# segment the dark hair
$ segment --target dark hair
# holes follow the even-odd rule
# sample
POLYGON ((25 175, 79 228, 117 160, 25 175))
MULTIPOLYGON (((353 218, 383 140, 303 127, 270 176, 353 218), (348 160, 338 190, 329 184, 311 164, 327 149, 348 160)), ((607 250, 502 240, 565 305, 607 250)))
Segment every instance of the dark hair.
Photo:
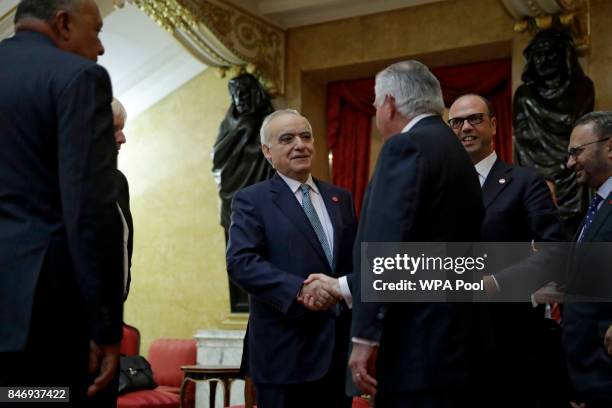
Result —
POLYGON ((594 133, 600 138, 612 136, 612 112, 608 111, 593 111, 582 116, 575 122, 574 127, 581 125, 585 125, 592 124, 594 133))
POLYGON ((16 24, 22 20, 29 19, 34 19, 46 21, 50 21, 58 11, 65 10, 71 10, 83 0, 21 0, 17 7, 16 13, 14 19, 14 23, 16 24))
POLYGON ((476 97, 482 100, 482 101, 486 106, 490 117, 495 117, 495 111, 493 105, 490 100, 478 94, 470 93, 462 95, 456 99, 454 100, 456 101, 462 98, 470 96, 476 97))

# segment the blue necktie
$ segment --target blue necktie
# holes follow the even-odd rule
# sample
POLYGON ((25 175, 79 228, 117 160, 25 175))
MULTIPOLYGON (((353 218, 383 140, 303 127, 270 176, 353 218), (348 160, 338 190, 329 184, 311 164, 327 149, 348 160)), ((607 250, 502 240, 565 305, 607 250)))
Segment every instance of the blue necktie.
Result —
POLYGON ((586 236, 586 235, 594 220, 598 209, 598 205, 602 202, 603 198, 597 194, 596 194, 589 205, 583 227, 580 235, 577 242, 582 242, 586 236))
POLYGON ((310 222, 320 243, 328 261, 330 266, 333 268, 333 256, 321 223, 310 198, 310 186, 306 184, 301 184, 300 188, 302 191, 302 206, 306 215, 310 222))

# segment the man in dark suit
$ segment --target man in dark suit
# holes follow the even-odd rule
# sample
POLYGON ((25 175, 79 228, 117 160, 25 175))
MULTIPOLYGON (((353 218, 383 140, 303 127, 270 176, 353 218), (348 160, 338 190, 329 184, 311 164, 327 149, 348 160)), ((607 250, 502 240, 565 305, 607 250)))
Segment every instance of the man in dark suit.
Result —
MULTIPOLYGON (((482 226, 482 240, 486 242, 555 242, 564 240, 563 230, 549 190, 544 179, 533 170, 509 165, 498 158, 494 150, 493 143, 497 122, 491 103, 480 95, 468 94, 458 98, 449 108, 449 124, 467 151, 478 174, 483 193, 485 216, 482 226)), ((492 345, 495 361, 491 368, 495 374, 490 376, 491 383, 486 387, 494 399, 490 402, 497 407, 541 407, 544 402, 559 395, 557 388, 562 384, 555 384, 544 387, 547 378, 551 378, 550 373, 543 375, 539 365, 546 350, 560 349, 560 337, 558 347, 553 344, 543 344, 546 325, 543 308, 533 306, 525 296, 525 303, 492 303, 486 305, 491 313, 492 345), (520 321, 520 329, 510 323, 520 321)), ((557 361, 547 361, 545 369, 550 369, 554 362, 557 368, 556 372, 564 371, 562 354, 556 354, 557 361)), ((502 291, 505 278, 510 280, 513 276, 502 276, 497 284, 502 291)))
POLYGON ((612 323, 612 305, 609 251, 601 252, 600 244, 612 242, 612 112, 591 112, 578 119, 571 134, 568 149, 567 167, 575 172, 577 181, 595 190, 595 195, 589 206, 586 216, 576 235, 577 246, 570 262, 567 299, 563 312, 563 342, 566 353, 569 370, 576 394, 574 398, 576 407, 582 404, 588 408, 600 408, 612 406, 612 357, 606 352, 605 337, 606 331, 612 323), (590 298, 600 298, 602 302, 584 302, 582 298, 585 294, 590 298), (586 287, 588 292, 577 290, 586 287))
MULTIPOLYGON (((117 168, 118 196, 118 204, 123 226, 123 260, 124 282, 124 300, 127 300, 131 281, 131 263, 133 248, 133 240, 134 232, 133 221, 129 205, 130 199, 128 181, 124 174, 117 168)), ((127 113, 124 107, 119 100, 114 98, 111 104, 113 115, 114 134, 118 153, 125 142, 126 144, 126 138, 123 131, 127 118, 127 113)))
POLYGON ((0 386, 69 386, 71 406, 89 406, 85 399, 104 388, 112 378, 117 368, 122 327, 121 225, 116 205, 116 149, 112 135, 111 84, 106 71, 94 63, 104 50, 97 36, 103 23, 94 0, 22 0, 18 5, 15 18, 16 35, 0 43, 0 163, 0 386))
MULTIPOLYGON (((354 265, 360 265, 360 243, 368 242, 472 242, 481 240, 481 224, 484 214, 481 191, 476 173, 461 143, 441 118, 444 107, 439 83, 427 67, 417 61, 405 61, 390 66, 376 76, 376 125, 385 139, 371 183, 366 193, 356 241, 354 265)), ((479 395, 470 388, 478 367, 473 348, 481 348, 480 329, 482 323, 472 303, 367 303, 359 301, 361 281, 355 279, 350 367, 353 381, 364 392, 376 395, 375 407, 456 407, 477 406, 479 395)))
POLYGON ((300 408, 305 407, 333 408, 350 407, 351 401, 344 393, 351 301, 353 280, 351 255, 356 226, 354 207, 351 195, 343 190, 313 178, 310 170, 315 151, 311 125, 295 110, 283 110, 272 113, 264 120, 261 130, 262 151, 277 172, 271 179, 242 189, 233 197, 227 261, 229 277, 249 294, 250 313, 243 355, 243 369, 253 380, 257 393, 257 406, 263 408, 300 408))

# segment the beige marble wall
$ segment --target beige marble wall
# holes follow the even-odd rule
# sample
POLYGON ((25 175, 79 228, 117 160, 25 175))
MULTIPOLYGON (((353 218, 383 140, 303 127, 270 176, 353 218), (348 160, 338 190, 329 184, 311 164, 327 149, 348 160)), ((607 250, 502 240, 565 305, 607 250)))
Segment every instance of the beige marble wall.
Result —
POLYGON ((218 204, 216 186, 212 178, 210 152, 220 123, 230 102, 227 90, 227 80, 218 78, 210 68, 132 121, 128 116, 127 141, 119 154, 119 166, 125 173, 130 183, 131 203, 135 233, 131 292, 125 307, 125 321, 140 329, 142 337, 142 353, 146 355, 150 343, 154 338, 167 337, 191 338, 197 330, 218 327, 229 313, 228 286, 225 270, 223 229, 219 226, 217 212, 218 204))

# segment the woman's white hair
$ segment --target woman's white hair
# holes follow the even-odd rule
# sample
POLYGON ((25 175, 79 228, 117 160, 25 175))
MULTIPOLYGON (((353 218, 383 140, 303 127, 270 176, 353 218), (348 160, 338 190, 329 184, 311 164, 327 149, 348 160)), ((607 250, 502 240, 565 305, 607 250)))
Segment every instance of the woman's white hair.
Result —
POLYGON ((375 91, 376 97, 375 106, 381 106, 384 102, 386 95, 394 98, 397 110, 404 116, 413 117, 420 114, 431 113, 442 115, 444 110, 444 105, 441 88, 438 80, 425 65, 414 59, 393 64, 377 74, 375 84, 375 91))

